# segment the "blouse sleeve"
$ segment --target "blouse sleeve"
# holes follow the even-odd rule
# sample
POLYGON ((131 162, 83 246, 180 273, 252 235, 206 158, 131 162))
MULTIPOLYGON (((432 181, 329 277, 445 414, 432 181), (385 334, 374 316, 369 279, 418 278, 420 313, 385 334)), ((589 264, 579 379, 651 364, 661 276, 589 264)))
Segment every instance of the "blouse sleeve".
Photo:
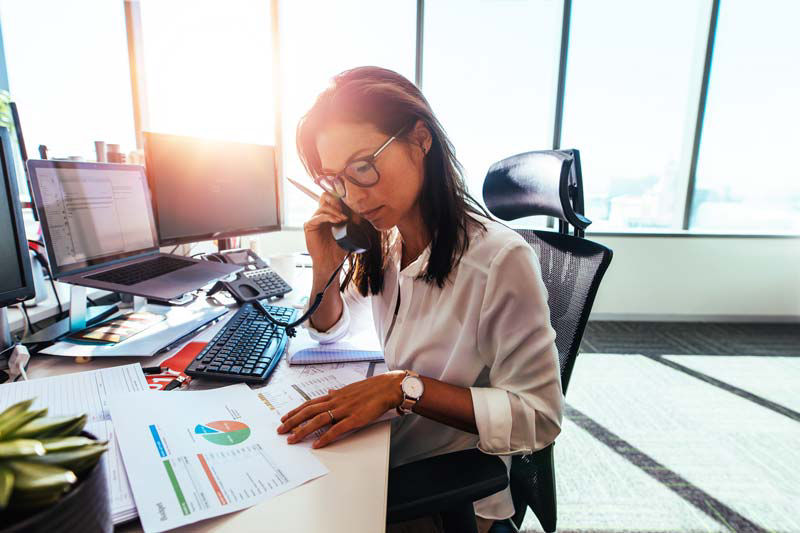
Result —
POLYGON ((366 312, 370 311, 369 306, 368 298, 361 295, 355 287, 355 283, 349 283, 342 295, 343 306, 341 315, 337 322, 327 330, 322 332, 313 327, 310 320, 306 322, 306 326, 309 332, 310 337, 322 344, 326 344, 335 342, 345 337, 354 321, 358 317, 366 312))
POLYGON ((555 333, 550 323, 546 289, 541 278, 539 263, 532 248, 523 242, 513 241, 505 246, 495 257, 490 266, 478 326, 477 346, 489 369, 489 387, 471 387, 475 417, 479 435, 479 449, 486 453, 502 455, 531 453, 552 443, 560 431, 563 407, 563 400, 557 351, 554 343, 555 333))

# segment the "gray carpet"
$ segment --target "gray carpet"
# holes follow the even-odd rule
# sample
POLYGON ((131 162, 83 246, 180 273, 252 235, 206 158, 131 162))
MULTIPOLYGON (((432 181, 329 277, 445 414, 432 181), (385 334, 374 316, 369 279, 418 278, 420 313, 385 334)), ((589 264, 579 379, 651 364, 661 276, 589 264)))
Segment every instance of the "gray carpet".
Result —
MULTIPOLYGON (((637 354, 582 354, 577 361, 569 390, 566 418, 555 449, 559 531, 590 532, 743 531, 800 532, 800 420, 791 415, 800 411, 800 358, 753 356, 719 356, 720 348, 713 355, 689 356, 662 351, 649 357, 637 354)), ((541 531, 535 517, 529 512, 523 525, 523 531, 541 531)), ((780 327, 784 341, 795 334, 780 327)), ((725 343, 716 341, 717 349, 725 343)))
POLYGON ((723 355, 736 356, 740 355, 755 356, 800 356, 800 324, 730 323, 634 322, 590 321, 584 334, 581 351, 589 353, 607 353, 657 355, 673 354, 678 355, 723 355))

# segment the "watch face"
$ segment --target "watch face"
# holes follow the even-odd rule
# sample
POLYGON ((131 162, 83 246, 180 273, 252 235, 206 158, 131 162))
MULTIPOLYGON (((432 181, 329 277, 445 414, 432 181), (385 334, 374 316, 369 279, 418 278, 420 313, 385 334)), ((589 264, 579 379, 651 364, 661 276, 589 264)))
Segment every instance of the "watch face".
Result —
POLYGON ((424 391, 424 386, 421 379, 416 377, 410 376, 403 380, 402 385, 402 389, 405 395, 412 398, 419 399, 424 391))

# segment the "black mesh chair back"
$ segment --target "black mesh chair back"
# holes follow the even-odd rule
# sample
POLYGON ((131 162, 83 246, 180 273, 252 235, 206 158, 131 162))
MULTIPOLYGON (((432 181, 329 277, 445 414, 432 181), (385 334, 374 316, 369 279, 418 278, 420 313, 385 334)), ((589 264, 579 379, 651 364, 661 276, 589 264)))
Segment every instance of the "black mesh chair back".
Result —
MULTIPOLYGON (((563 392, 566 393, 581 341, 599 285, 611 261, 612 251, 606 247, 583 238, 585 228, 592 222, 583 215, 582 177, 579 150, 551 150, 522 153, 503 160, 491 166, 484 183, 484 201, 492 214, 504 220, 539 215, 554 217, 559 221, 558 231, 516 229, 535 250, 540 263, 542 277, 547 290, 551 324, 556 333, 556 347, 558 352, 563 392), (573 228, 573 235, 569 234, 570 224, 573 228)), ((520 527, 528 506, 533 510, 545 531, 555 531, 557 514, 553 457, 553 444, 528 456, 515 456, 512 461, 510 484, 516 512, 513 521, 520 527)))
POLYGON ((592 241, 581 238, 548 231, 516 229, 534 249, 540 262, 542 277, 548 292, 548 304, 551 324, 556 333, 556 343, 559 359, 563 392, 566 392, 595 296, 604 273, 610 263, 612 252, 608 248, 592 241))

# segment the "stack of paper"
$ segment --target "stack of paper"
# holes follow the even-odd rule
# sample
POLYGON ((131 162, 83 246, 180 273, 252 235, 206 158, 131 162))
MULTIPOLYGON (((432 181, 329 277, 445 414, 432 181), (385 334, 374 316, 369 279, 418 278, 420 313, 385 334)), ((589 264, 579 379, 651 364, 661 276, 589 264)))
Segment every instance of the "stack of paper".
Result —
POLYGON ((82 343, 78 344, 66 340, 57 342, 41 351, 41 354, 74 357, 80 356, 89 357, 151 356, 168 347, 176 345, 186 336, 190 335, 199 328, 219 318, 230 310, 224 307, 212 307, 195 309, 191 308, 168 307, 149 304, 142 310, 164 315, 166 319, 153 325, 142 332, 116 344, 110 345, 94 345, 82 343))
POLYGON ((148 391, 148 385, 139 363, 105 369, 0 385, 0 411, 17 402, 36 397, 34 408, 48 408, 48 416, 88 414, 88 421, 85 429, 99 439, 110 441, 105 461, 106 475, 109 487, 113 523, 119 523, 135 517, 137 513, 115 435, 108 407, 109 395, 121 392, 148 391))

